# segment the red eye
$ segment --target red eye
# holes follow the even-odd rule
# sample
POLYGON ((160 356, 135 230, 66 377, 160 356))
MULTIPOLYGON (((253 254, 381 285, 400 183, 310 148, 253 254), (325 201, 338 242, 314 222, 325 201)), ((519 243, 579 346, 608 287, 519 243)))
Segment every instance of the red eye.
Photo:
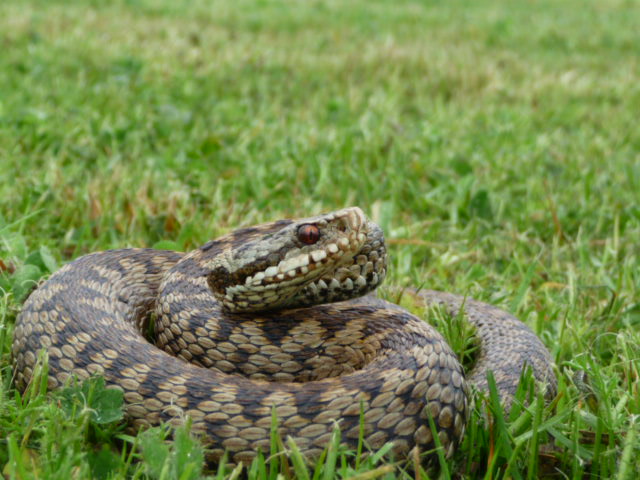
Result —
POLYGON ((310 224, 306 224, 299 227, 297 232, 298 238, 302 243, 309 245, 315 244, 320 238, 320 233, 318 227, 314 225, 310 224))

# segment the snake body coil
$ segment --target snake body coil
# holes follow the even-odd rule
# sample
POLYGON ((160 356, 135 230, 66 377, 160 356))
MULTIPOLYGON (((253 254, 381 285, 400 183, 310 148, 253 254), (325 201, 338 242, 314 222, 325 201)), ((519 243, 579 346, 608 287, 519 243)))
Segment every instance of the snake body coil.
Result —
MULTIPOLYGON (((356 207, 297 221, 286 220, 239 230, 186 254, 148 249, 116 250, 87 255, 63 267, 29 297, 16 323, 13 345, 18 388, 25 389, 33 375, 39 349, 46 349, 49 359, 49 388, 61 387, 72 374, 82 379, 94 374, 103 374, 108 385, 124 390, 127 417, 136 428, 166 421, 176 424, 191 416, 194 430, 201 433, 213 459, 219 459, 226 450, 235 462, 252 460, 258 449, 269 451, 272 410, 276 412, 281 437, 292 436, 302 451, 313 457, 325 447, 336 424, 340 426, 345 442, 356 446, 363 421, 365 441, 372 449, 392 440, 396 454, 407 455, 415 446, 424 452, 435 446, 428 418, 433 417, 441 444, 450 456, 463 435, 468 408, 467 387, 461 366, 443 338, 427 324, 395 305, 364 294, 376 288, 386 274, 386 254, 382 232, 356 207), (157 347, 147 342, 142 334, 151 315, 155 317, 157 347)), ((514 317, 489 305, 467 299, 463 309, 480 336, 480 353, 475 369, 467 376, 481 389, 486 389, 486 371, 493 371, 501 397, 509 404, 524 366, 530 364, 537 379, 555 385, 549 354, 535 335, 514 317)), ((454 313, 463 306, 461 297, 425 290, 417 295, 426 304, 441 303, 454 313)))

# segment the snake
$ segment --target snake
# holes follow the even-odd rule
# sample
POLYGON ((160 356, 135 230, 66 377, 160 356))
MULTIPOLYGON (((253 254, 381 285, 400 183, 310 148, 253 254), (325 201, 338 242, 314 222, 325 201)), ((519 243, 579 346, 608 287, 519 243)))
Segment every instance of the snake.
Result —
POLYGON ((338 426, 343 444, 354 449, 360 441, 371 450, 391 442, 393 455, 400 457, 443 450, 450 459, 463 438, 470 409, 470 385, 487 392, 489 371, 504 404, 512 404, 523 370, 530 368, 536 380, 553 394, 556 383, 551 355, 532 330, 512 315, 492 305, 445 292, 412 290, 423 306, 440 305, 454 315, 461 314, 475 327, 479 345, 475 366, 467 373, 441 334, 422 319, 374 294, 387 274, 387 251, 382 229, 355 206, 302 219, 287 219, 236 230, 186 253, 143 248, 109 250, 85 255, 63 266, 30 294, 16 320, 12 346, 16 387, 23 392, 36 376, 41 350, 48 359, 47 387, 53 389, 100 374, 108 387, 122 390, 127 423, 134 431, 166 422, 176 427, 190 421, 192 431, 201 438, 210 461, 251 462, 259 451, 268 452, 274 427, 281 439, 291 438, 307 458, 319 457, 338 426))

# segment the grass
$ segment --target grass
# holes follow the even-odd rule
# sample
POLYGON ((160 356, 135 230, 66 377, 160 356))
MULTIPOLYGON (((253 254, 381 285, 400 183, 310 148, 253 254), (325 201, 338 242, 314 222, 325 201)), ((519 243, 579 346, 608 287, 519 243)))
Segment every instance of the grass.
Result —
MULTIPOLYGON (((10 350, 13 323, 28 288, 64 262, 92 251, 129 246, 166 246, 187 250, 237 226, 353 205, 360 205, 385 229, 391 253, 390 282, 457 292, 499 305, 521 317, 539 334, 556 361, 561 392, 549 407, 535 401, 527 413, 486 426, 480 411, 493 405, 490 397, 477 403, 461 452, 440 474, 473 478, 632 478, 640 469, 640 263, 638 243, 640 236, 640 44, 638 3, 632 0, 500 1, 315 1, 241 0, 233 2, 195 0, 39 1, 4 0, 0 5, 0 279, 0 467, 8 478, 74 478, 97 477, 171 478, 182 470, 189 479, 200 474, 198 447, 184 431, 170 448, 163 443, 165 429, 131 437, 118 422, 97 423, 86 408, 59 409, 60 397, 35 390, 22 397, 13 389, 10 350)), ((380 457, 349 466, 342 451, 333 451, 309 477, 403 478, 412 475, 380 457)), ((251 478, 303 477, 300 459, 292 454, 292 464, 263 458, 247 469, 251 478)), ((241 471, 220 469, 217 478, 236 478, 241 471)))

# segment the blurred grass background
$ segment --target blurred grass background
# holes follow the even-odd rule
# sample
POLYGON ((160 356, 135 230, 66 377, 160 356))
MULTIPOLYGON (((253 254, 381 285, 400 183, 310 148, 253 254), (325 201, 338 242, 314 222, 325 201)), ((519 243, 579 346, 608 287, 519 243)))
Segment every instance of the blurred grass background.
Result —
MULTIPOLYGON (((12 396, 9 350, 12 325, 27 288, 57 265, 90 251, 129 246, 163 245, 185 250, 236 227, 288 216, 304 216, 349 205, 359 205, 386 229, 391 254, 390 281, 468 294, 500 305, 523 318, 540 336, 556 358, 563 391, 560 408, 575 409, 582 405, 570 379, 574 371, 587 371, 601 395, 592 425, 580 423, 580 412, 566 424, 567 431, 589 429, 621 439, 622 432, 638 430, 640 345, 639 261, 640 215, 640 4, 636 1, 548 0, 354 1, 205 0, 31 1, 4 0, 0 5, 0 263, 3 296, 2 375, 7 396, 12 396)), ((625 443, 611 442, 577 465, 569 460, 578 450, 560 453, 562 470, 570 476, 589 472, 595 454, 600 475, 633 471, 620 468, 625 443)), ((640 446, 633 444, 627 461, 636 461, 640 446)))

